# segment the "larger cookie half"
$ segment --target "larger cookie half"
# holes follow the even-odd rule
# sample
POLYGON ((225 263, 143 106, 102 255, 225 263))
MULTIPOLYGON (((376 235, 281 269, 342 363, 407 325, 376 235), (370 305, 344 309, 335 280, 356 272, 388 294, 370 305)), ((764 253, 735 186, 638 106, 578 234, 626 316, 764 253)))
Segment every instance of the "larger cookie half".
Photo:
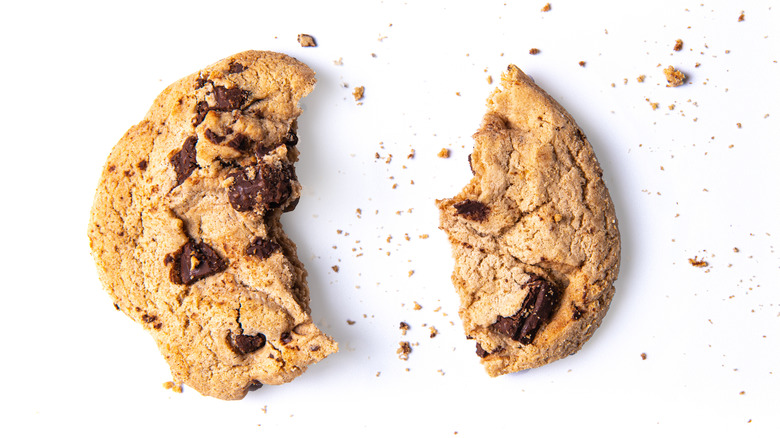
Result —
POLYGON ((301 112, 297 102, 315 86, 314 72, 297 60, 278 53, 251 51, 234 55, 170 85, 157 98, 144 119, 128 131, 111 152, 100 179, 91 214, 88 235, 100 278, 117 308, 145 327, 152 335, 169 364, 174 379, 208 395, 224 399, 237 399, 262 384, 288 383, 311 365, 337 350, 337 344, 312 323, 305 269, 296 256, 296 248, 281 229, 280 214, 295 207, 301 190, 292 164, 297 160, 296 118, 301 112))
POLYGON ((489 375, 494 376, 540 366, 574 353, 591 337, 607 311, 612 296, 619 266, 620 240, 614 208, 602 178, 602 172, 590 144, 570 115, 516 66, 510 65, 502 77, 501 86, 488 98, 488 111, 478 132, 474 135, 475 145, 469 160, 475 177, 455 198, 438 201, 441 228, 448 234, 456 264, 452 279, 461 300, 459 311, 467 336, 476 340, 478 353, 489 375))

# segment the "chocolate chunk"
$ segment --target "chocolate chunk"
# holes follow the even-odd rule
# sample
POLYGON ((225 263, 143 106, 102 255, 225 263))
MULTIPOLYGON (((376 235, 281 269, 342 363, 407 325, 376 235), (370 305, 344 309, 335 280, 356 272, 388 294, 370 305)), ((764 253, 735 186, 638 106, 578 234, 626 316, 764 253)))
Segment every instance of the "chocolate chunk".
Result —
POLYGON ((196 80, 196 89, 199 89, 206 85, 205 84, 209 82, 207 79, 201 76, 202 73, 200 73, 198 78, 196 80))
POLYGON ((216 106, 212 108, 221 111, 231 111, 240 108, 244 103, 246 96, 245 92, 239 88, 236 87, 232 88, 227 88, 223 86, 214 86, 214 95, 216 102, 216 106))
POLYGON ((285 345, 292 341, 293 339, 290 333, 289 332, 285 332, 281 334, 280 340, 283 346, 284 345, 285 345))
POLYGON ((252 336, 240 334, 236 334, 228 333, 228 341, 233 350, 240 354, 247 354, 258 350, 264 347, 266 343, 266 338, 262 333, 252 336))
POLYGON ((485 351, 481 345, 482 344, 476 343, 476 355, 481 358, 484 358, 488 356, 489 354, 489 352, 485 351))
POLYGON ((245 66, 239 63, 235 62, 230 62, 228 73, 231 74, 239 73, 243 72, 246 68, 245 66))
POLYGON ((256 379, 253 379, 248 387, 248 391, 255 391, 259 389, 263 386, 262 382, 256 379))
POLYGON ((223 142, 224 141, 226 137, 224 136, 219 135, 215 133, 209 129, 205 129, 204 136, 210 141, 215 144, 219 144, 223 142))
POLYGON ((293 165, 285 164, 279 167, 272 165, 262 164, 259 169, 255 168, 256 175, 253 179, 248 178, 245 172, 235 172, 230 174, 234 181, 228 192, 228 198, 233 208, 239 211, 249 211, 256 205, 258 193, 261 197, 263 204, 267 207, 274 208, 278 207, 288 199, 293 191, 291 182, 295 177, 293 165))
POLYGON ((246 254, 258 257, 261 259, 265 259, 272 255, 275 252, 281 249, 281 246, 275 242, 271 240, 266 240, 259 237, 254 239, 246 249, 246 254))
POLYGON ((251 140, 243 134, 237 133, 227 144, 228 146, 240 152, 244 152, 248 151, 251 147, 251 140))
POLYGON ((170 275, 171 281, 177 284, 181 284, 190 285, 201 279, 220 272, 227 268, 227 263, 221 258, 217 252, 204 242, 198 243, 191 239, 175 253, 170 254, 163 260, 167 264, 171 264, 171 271, 170 275))
POLYGON ((297 134, 293 131, 289 131, 287 135, 285 136, 284 140, 284 144, 289 147, 296 146, 299 140, 297 134))
POLYGON ((177 177, 177 186, 183 183, 195 169, 199 167, 196 160, 196 150, 195 146, 198 139, 196 135, 192 135, 186 139, 182 147, 182 149, 171 157, 171 163, 173 164, 177 177))
POLYGON ((490 210, 488 206, 478 201, 470 200, 464 200, 453 205, 457 214, 462 216, 467 219, 480 222, 486 219, 490 210))
POLYGON ((157 316, 151 316, 145 313, 141 318, 144 323, 151 323, 157 320, 157 316))
POLYGON ((210 109, 207 102, 202 101, 197 103, 195 109, 196 115, 193 119, 193 125, 198 126, 205 118, 210 109))
POLYGON ((291 182, 296 179, 293 166, 289 164, 284 164, 278 167, 269 165, 262 167, 262 176, 261 193, 264 203, 273 208, 280 206, 289 198, 292 193, 292 186, 291 182))
POLYGON ((137 166, 141 171, 145 171, 147 169, 148 165, 148 163, 146 159, 142 159, 137 165, 137 166))
POLYGON ((552 283, 539 276, 534 275, 524 286, 528 291, 520 309, 517 313, 509 317, 498 316, 496 322, 490 326, 498 333, 508 336, 524 345, 531 344, 539 328, 551 318, 553 310, 557 303, 559 293, 552 283))

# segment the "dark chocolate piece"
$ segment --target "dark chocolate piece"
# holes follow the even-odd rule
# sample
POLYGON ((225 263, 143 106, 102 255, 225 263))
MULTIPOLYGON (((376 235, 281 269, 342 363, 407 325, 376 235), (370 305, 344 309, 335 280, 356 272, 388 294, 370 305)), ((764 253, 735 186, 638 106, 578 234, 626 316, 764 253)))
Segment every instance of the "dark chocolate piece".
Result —
POLYGON ((472 200, 464 200, 453 205, 457 214, 466 218, 467 219, 480 222, 486 219, 490 210, 488 206, 478 201, 472 200))
POLYGON ((532 275, 532 277, 524 286, 528 291, 519 311, 510 317, 498 316, 497 321, 490 326, 497 332, 507 336, 524 345, 531 344, 539 328, 551 318, 553 310, 557 303, 559 293, 552 283, 539 276, 532 275))
POLYGON ((246 68, 245 66, 239 63, 235 62, 230 62, 228 73, 231 74, 239 73, 243 72, 246 68))
POLYGON ((181 284, 190 285, 201 279, 213 275, 222 271, 227 268, 227 263, 221 258, 217 252, 204 242, 198 243, 191 239, 175 253, 167 255, 164 260, 165 265, 170 264, 171 268, 170 279, 176 284, 181 284))
POLYGON ((240 108, 245 101, 246 95, 244 91, 237 87, 231 88, 227 88, 223 86, 214 86, 214 97, 216 101, 216 106, 212 108, 221 111, 231 111, 240 108))
POLYGON ((247 246, 246 251, 246 255, 251 255, 257 257, 261 259, 265 259, 272 255, 275 252, 281 249, 281 246, 275 242, 271 240, 267 240, 257 237, 247 246))
POLYGON ((171 163, 173 164, 177 177, 177 186, 183 183, 190 175, 194 170, 198 168, 196 157, 196 149, 195 147, 198 139, 196 135, 192 135, 186 139, 182 147, 182 149, 171 157, 171 163))
POLYGON ((228 341, 233 350, 240 354, 247 354, 258 350, 264 347, 266 343, 266 338, 262 333, 252 336, 240 334, 236 334, 228 333, 228 341))

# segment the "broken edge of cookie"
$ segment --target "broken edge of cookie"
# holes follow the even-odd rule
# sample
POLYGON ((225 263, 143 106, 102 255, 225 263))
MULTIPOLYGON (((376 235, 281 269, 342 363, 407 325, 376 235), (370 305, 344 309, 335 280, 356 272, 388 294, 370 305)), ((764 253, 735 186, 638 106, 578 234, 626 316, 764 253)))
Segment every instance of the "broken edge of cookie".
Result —
POLYGON ((609 306, 619 268, 620 240, 614 208, 601 176, 602 172, 589 142, 569 114, 518 67, 511 64, 502 76, 501 86, 490 95, 482 125, 475 135, 474 152, 468 157, 474 177, 456 197, 436 201, 440 211, 440 228, 448 234, 455 262, 452 281, 461 298, 460 314, 467 337, 476 341, 477 354, 489 375, 496 376, 543 365, 577 352, 599 326, 609 306))

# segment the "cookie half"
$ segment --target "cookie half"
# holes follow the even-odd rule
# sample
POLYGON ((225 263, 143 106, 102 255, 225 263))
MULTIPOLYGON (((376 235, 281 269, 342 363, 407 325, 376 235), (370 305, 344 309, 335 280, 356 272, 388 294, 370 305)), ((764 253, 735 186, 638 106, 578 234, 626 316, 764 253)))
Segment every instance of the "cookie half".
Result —
POLYGON ((477 341, 477 353, 489 375, 496 376, 543 365, 577 352, 596 330, 609 307, 619 269, 620 240, 614 208, 591 145, 570 115, 516 66, 510 65, 502 76, 501 85, 488 99, 488 110, 479 129, 474 136, 475 146, 469 158, 474 178, 453 198, 436 201, 440 211, 440 227, 449 237, 455 262, 452 280, 461 301, 459 312, 467 337, 477 341))
POLYGON ((301 112, 297 102, 314 88, 314 72, 304 64, 288 56, 270 52, 250 51, 236 54, 172 84, 159 95, 144 119, 126 133, 109 155, 96 191, 87 233, 100 278, 117 308, 148 329, 170 366, 174 381, 189 385, 203 394, 223 399, 238 399, 261 385, 289 382, 311 365, 337 350, 337 344, 315 326, 311 319, 306 271, 296 255, 296 246, 285 234, 279 221, 282 212, 294 209, 301 193, 294 166, 298 158, 296 120, 301 112))

